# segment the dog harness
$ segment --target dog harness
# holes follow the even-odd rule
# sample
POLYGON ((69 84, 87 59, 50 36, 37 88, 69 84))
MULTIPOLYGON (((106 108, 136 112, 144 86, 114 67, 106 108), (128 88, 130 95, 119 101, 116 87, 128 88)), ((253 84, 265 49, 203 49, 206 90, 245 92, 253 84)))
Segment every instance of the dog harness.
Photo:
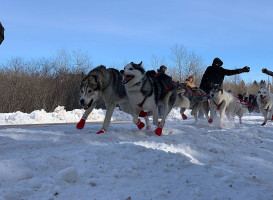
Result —
MULTIPOLYGON (((173 86, 173 80, 169 88, 167 88, 167 90, 165 92, 166 95, 172 88, 173 86)), ((158 77, 158 73, 157 72, 154 76, 156 79, 158 77)))
POLYGON ((142 107, 146 100, 148 96, 145 96, 145 97, 142 102, 138 104, 138 107, 142 108, 142 107))
MULTIPOLYGON (((150 94, 146 96, 145 97, 142 102, 138 104, 138 107, 142 108, 142 107, 146 100, 148 96, 151 96, 152 92, 152 89, 150 94)), ((172 88, 173 86, 173 80, 169 88, 167 88, 167 90, 165 92, 166 95, 172 88)), ((154 77, 157 78, 158 77, 158 73, 154 74, 154 77)))
POLYGON ((170 90, 171 90, 173 86, 173 81, 170 86, 165 92, 166 95, 170 90))
POLYGON ((219 104, 217 104, 212 98, 213 103, 217 106, 217 110, 220 110, 221 104, 222 106, 223 101, 219 104))

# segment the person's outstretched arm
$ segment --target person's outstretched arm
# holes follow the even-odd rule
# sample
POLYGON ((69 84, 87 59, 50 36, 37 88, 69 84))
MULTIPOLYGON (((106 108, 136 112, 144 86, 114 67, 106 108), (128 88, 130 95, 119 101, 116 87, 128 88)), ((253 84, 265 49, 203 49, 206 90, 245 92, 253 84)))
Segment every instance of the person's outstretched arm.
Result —
POLYGON ((247 66, 244 67, 240 69, 231 70, 225 69, 223 67, 223 74, 229 76, 242 73, 247 72, 251 71, 249 70, 251 69, 247 66))
POLYGON ((264 69, 263 67, 262 72, 268 75, 273 76, 273 72, 268 70, 265 68, 264 69))

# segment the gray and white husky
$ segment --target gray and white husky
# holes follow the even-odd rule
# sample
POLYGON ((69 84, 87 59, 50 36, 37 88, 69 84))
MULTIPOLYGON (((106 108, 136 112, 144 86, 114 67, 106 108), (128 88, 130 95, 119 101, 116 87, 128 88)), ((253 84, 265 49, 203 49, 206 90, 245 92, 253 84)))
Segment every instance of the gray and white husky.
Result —
POLYGON ((268 119, 271 120, 273 120, 273 94, 269 92, 265 85, 261 85, 257 95, 257 102, 260 110, 264 117, 264 123, 263 121, 262 126, 266 124, 268 119))
POLYGON ((189 100, 185 97, 181 95, 177 95, 177 84, 172 81, 171 77, 161 73, 157 74, 155 71, 151 71, 145 72, 145 71, 142 65, 142 62, 138 64, 131 62, 124 67, 123 78, 123 82, 125 85, 126 92, 129 98, 130 103, 134 110, 133 117, 133 121, 138 127, 142 122, 138 119, 140 112, 145 111, 152 112, 153 118, 153 124, 157 126, 155 133, 160 136, 162 133, 162 129, 164 126, 166 118, 169 113, 173 107, 181 107, 181 115, 185 109, 188 109, 190 104, 189 100), (158 115, 158 104, 162 104, 164 108, 164 113, 161 121, 159 124, 158 115))
MULTIPOLYGON (((106 115, 101 130, 97 132, 97 134, 104 133, 108 129, 113 112, 118 103, 119 107, 120 105, 121 110, 129 114, 133 115, 133 110, 130 103, 124 86, 122 83, 122 77, 119 71, 115 69, 111 68, 105 69, 107 68, 102 65, 97 67, 90 71, 86 77, 81 81, 80 92, 80 97, 79 104, 84 107, 85 111, 81 120, 77 125, 77 129, 82 129, 88 116, 96 106, 99 99, 102 98, 105 104, 106 108, 106 115)), ((147 128, 151 126, 149 122, 148 117, 145 117, 147 128)))
POLYGON ((238 100, 233 96, 234 95, 223 90, 221 85, 217 84, 215 84, 210 93, 211 98, 210 99, 210 107, 211 105, 210 114, 210 119, 207 121, 212 124, 214 116, 217 110, 221 111, 220 112, 220 127, 221 129, 225 113, 227 115, 228 119, 234 119, 234 118, 236 114, 239 118, 240 123, 242 123, 241 119, 243 115, 247 110, 243 108, 241 104, 239 104, 239 100, 238 100))
MULTIPOLYGON (((192 115, 194 116, 196 123, 198 120, 198 113, 201 108, 202 111, 205 115, 208 121, 209 119, 209 115, 208 117, 209 109, 209 102, 206 93, 202 90, 201 89, 196 87, 192 88, 184 83, 180 83, 178 86, 178 94, 180 93, 184 94, 184 96, 188 98, 190 102, 190 109, 192 109, 191 114, 192 115)), ((184 114, 182 114, 183 119, 187 119, 187 116, 184 114)))

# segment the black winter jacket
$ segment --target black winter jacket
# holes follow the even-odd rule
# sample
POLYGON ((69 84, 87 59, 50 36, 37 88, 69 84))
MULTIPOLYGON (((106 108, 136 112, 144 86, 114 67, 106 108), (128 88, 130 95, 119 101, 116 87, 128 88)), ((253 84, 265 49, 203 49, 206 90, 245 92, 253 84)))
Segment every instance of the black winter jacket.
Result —
POLYGON ((229 76, 241 73, 244 71, 241 69, 229 70, 219 66, 208 66, 203 76, 200 84, 200 88, 208 94, 212 88, 214 84, 223 84, 224 78, 225 76, 229 76))

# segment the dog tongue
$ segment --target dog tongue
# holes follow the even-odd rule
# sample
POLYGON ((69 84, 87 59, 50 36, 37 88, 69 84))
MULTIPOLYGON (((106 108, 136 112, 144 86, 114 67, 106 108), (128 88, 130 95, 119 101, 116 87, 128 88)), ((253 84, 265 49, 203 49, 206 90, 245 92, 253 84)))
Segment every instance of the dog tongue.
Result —
POLYGON ((130 75, 126 75, 124 78, 124 79, 127 83, 129 81, 134 77, 130 75))

